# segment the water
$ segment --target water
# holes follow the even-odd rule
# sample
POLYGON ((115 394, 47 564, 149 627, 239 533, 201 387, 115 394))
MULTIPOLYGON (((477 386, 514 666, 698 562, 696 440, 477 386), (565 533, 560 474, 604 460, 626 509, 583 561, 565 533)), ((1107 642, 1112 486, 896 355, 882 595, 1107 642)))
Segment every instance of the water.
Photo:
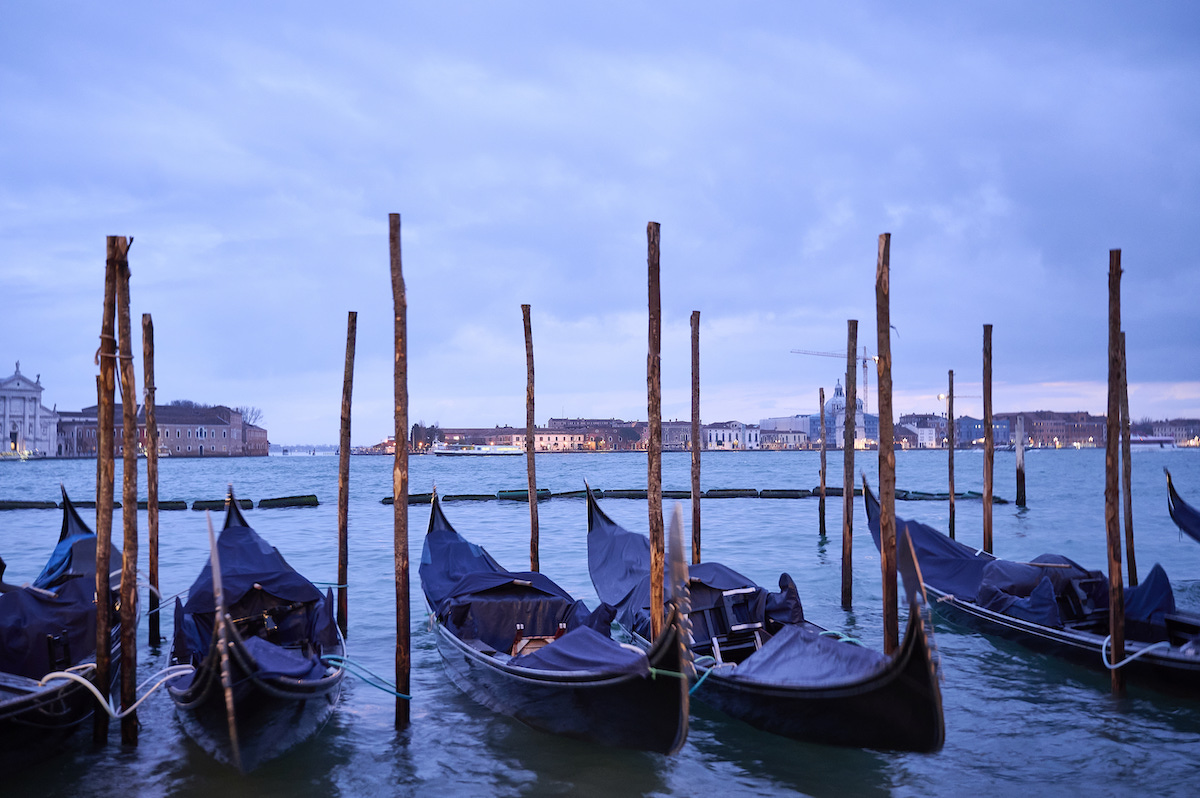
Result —
MULTIPOLYGON (((1107 678, 937 620, 936 639, 943 661, 946 745, 938 755, 896 754, 802 744, 769 735, 700 707, 694 710, 688 744, 674 757, 600 749, 536 732, 473 703, 447 682, 430 632, 416 574, 428 505, 411 507, 412 619, 412 726, 399 734, 393 728, 394 698, 353 680, 331 722, 315 739, 245 776, 212 761, 183 735, 166 694, 155 695, 140 709, 141 744, 123 749, 115 723, 109 746, 93 750, 87 733, 77 735, 70 750, 19 775, 5 774, 2 793, 11 795, 122 796, 424 795, 956 795, 986 790, 1002 794, 1194 794, 1199 771, 1200 703, 1135 689, 1121 702, 1109 697, 1107 678)), ((782 569, 794 575, 809 618, 881 647, 879 561, 856 503, 853 610, 840 608, 841 499, 827 502, 828 540, 818 539, 817 500, 726 499, 702 503, 705 559, 722 560, 764 585, 774 585, 782 569)), ((321 507, 249 511, 248 521, 312 581, 336 581, 337 458, 294 455, 246 460, 164 460, 161 464, 160 499, 220 499, 230 481, 242 499, 316 493, 321 507)), ((1106 568, 1103 510, 1104 452, 1034 451, 1026 456, 1030 509, 995 506, 995 553, 1022 561, 1047 551, 1061 552, 1092 568, 1106 568)), ((390 457, 356 457, 351 460, 349 656, 379 674, 392 674, 395 640, 392 522, 390 457)), ((1180 607, 1200 612, 1200 546, 1181 537, 1166 513, 1165 464, 1186 498, 1200 502, 1200 451, 1135 452, 1134 509, 1139 571, 1144 575, 1156 560, 1168 568, 1180 607)), ((576 595, 596 604, 586 565, 586 518, 583 500, 555 499, 539 504, 542 570, 576 595)), ((818 455, 805 453, 706 453, 702 487, 812 488, 817 484, 818 455)), ((526 487, 524 458, 412 458, 411 492, 487 493, 526 487)), ((528 507, 520 502, 447 502, 446 513, 456 528, 514 570, 528 566, 528 507)), ((581 489, 585 479, 603 489, 645 487, 644 454, 543 454, 538 460, 539 486, 556 492, 581 489)), ((59 511, 0 512, 0 553, 8 563, 7 582, 24 583, 38 574, 59 532, 59 511)), ((204 515, 190 510, 161 513, 161 582, 165 596, 187 589, 206 560, 208 543, 204 515)), ((0 498, 56 499, 60 481, 77 500, 94 497, 95 463, 87 461, 0 463, 0 498)), ((934 491, 945 487, 945 452, 898 452, 898 488, 934 491)), ((646 529, 645 501, 608 499, 602 506, 629 529, 646 529)), ((948 506, 935 502, 898 502, 897 513, 945 529, 948 506)), ((976 500, 956 504, 959 539, 979 544, 982 507, 976 500)), ((957 452, 957 489, 981 490, 982 454, 957 452)), ((669 453, 663 460, 665 489, 688 489, 690 455, 669 453)), ((143 618, 138 668, 143 679, 166 665, 168 646, 150 648, 143 618)), ((997 495, 1014 498, 1014 455, 996 455, 997 495)), ((857 465, 875 485, 877 455, 859 452, 857 465)), ((830 453, 830 485, 840 485, 841 453, 830 453)), ((140 512, 141 569, 147 568, 146 516, 140 512)), ((172 629, 169 605, 161 628, 172 629)))

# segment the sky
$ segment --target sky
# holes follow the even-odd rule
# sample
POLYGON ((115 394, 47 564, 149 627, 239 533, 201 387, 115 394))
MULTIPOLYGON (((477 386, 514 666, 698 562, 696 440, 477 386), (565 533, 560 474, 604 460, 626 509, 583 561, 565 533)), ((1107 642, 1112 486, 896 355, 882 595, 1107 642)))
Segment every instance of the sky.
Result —
MULTIPOLYGON (((723 3, 670 1, 655 3, 119 3, 6 3, 0 11, 0 374, 40 375, 46 404, 70 411, 94 404, 107 235, 129 235, 138 396, 142 389, 140 315, 154 317, 157 399, 259 407, 273 443, 333 443, 338 439, 348 312, 357 312, 352 444, 369 445, 394 432, 392 296, 388 254, 388 213, 400 213, 407 308, 409 421, 446 426, 524 425, 526 372, 521 303, 531 304, 539 426, 556 416, 646 419, 647 221, 661 223, 663 419, 690 419, 690 312, 701 311, 701 413, 705 423, 813 413, 845 373, 845 359, 792 354, 791 349, 846 353, 848 319, 858 320, 858 347, 877 352, 875 273, 879 234, 891 233, 891 341, 895 412, 943 412, 948 370, 955 370, 956 414, 981 415, 983 325, 992 323, 994 411, 1106 409, 1109 249, 1122 249, 1122 308, 1133 419, 1200 417, 1200 5, 1191 2, 723 3)), ((872 372, 868 410, 878 407, 872 372)))

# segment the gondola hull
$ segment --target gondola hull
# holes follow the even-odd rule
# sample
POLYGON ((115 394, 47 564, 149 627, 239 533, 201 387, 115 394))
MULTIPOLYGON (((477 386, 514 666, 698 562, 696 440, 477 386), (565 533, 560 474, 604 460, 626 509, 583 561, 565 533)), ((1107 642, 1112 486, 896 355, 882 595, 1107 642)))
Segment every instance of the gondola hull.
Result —
MULTIPOLYGON (((92 717, 99 704, 88 687, 76 680, 56 677, 40 684, 49 674, 68 670, 95 685, 96 611, 95 595, 96 537, 79 515, 63 489, 63 532, 42 573, 30 584, 20 587, 3 583, 4 562, 0 559, 0 772, 12 772, 54 754, 68 737, 92 717)), ((120 626, 117 622, 110 631, 110 694, 120 675, 120 626)), ((121 550, 110 546, 109 561, 120 566, 121 550)), ((112 609, 117 599, 115 580, 110 580, 112 609)))
MULTIPOLYGON (((746 626, 773 627, 768 639, 742 660, 717 663, 703 650, 697 650, 695 698, 759 729, 798 740, 832 745, 923 752, 940 750, 945 736, 938 665, 923 604, 913 603, 903 646, 891 657, 821 636, 822 629, 800 617, 771 618, 767 625, 761 608, 737 619, 746 626)), ((589 570, 599 595, 618 606, 622 625, 642 644, 640 616, 648 575, 648 544, 645 537, 624 530, 604 514, 589 491, 589 570)), ((693 602, 700 583, 722 597, 767 592, 717 562, 690 566, 693 602), (717 579, 727 580, 716 588, 717 579)), ((788 576, 781 579, 781 591, 796 591, 788 576)), ((733 609, 726 609, 726 621, 732 623, 733 609)), ((699 646, 704 636, 696 634, 692 644, 699 646)), ((694 602, 691 617, 698 613, 694 602)))
MULTIPOLYGON (((973 602, 961 600, 926 583, 926 587, 940 613, 949 621, 959 623, 976 632, 999 637, 1019 644, 1033 651, 1057 657, 1078 665, 1102 672, 1107 671, 1106 660, 1112 658, 1111 648, 1106 644, 1108 633, 1107 618, 1088 625, 1093 629, 1065 627, 1060 629, 1036 624, 986 609, 973 602)), ((1153 649, 1143 654, 1138 654, 1148 647, 1148 643, 1125 639, 1125 657, 1139 656, 1121 667, 1128 681, 1175 694, 1200 697, 1200 650, 1195 654, 1186 654, 1176 646, 1169 649, 1153 649)))
MULTIPOLYGON (((72 680, 55 680, 43 686, 36 680, 17 675, 0 673, 0 772, 10 772, 51 755, 81 726, 91 718, 97 705, 96 698, 84 685, 72 680)), ((119 678, 119 647, 114 647, 111 654, 114 665, 110 691, 119 678)), ((94 683, 95 670, 85 674, 94 683)))
MULTIPOLYGON (((1063 619, 1061 625, 1053 626, 986 607, 977 601, 964 597, 964 593, 975 593, 975 581, 961 579, 962 570, 946 567, 942 561, 958 562, 956 556, 975 567, 981 563, 1006 562, 957 544, 924 524, 897 519, 898 525, 910 536, 917 551, 927 551, 929 568, 922 566, 925 589, 932 599, 931 604, 946 618, 983 634, 996 636, 1018 643, 1028 649, 1106 673, 1113 658, 1108 642, 1109 621, 1107 608, 1063 619), (942 580, 959 578, 959 588, 951 589, 952 582, 942 580)), ((1200 696, 1200 616, 1166 613, 1162 623, 1128 622, 1126 628, 1123 673, 1128 681, 1179 695, 1200 696)), ((870 532, 877 547, 879 543, 877 499, 868 489, 864 497, 870 532)))
POLYGON ((475 701, 499 713, 509 715, 535 729, 591 743, 614 747, 668 753, 678 750, 687 734, 685 688, 681 681, 680 647, 675 626, 670 626, 648 654, 653 675, 624 674, 615 676, 583 671, 565 672, 511 667, 461 641, 435 619, 434 632, 445 669, 455 685, 475 701))
MULTIPOLYGON (((909 621, 903 646, 884 671, 863 680, 830 687, 801 688, 752 682, 724 675, 717 669, 709 673, 694 694, 695 698, 756 728, 803 742, 899 751, 932 752, 943 747, 945 732, 937 668, 926 641, 925 618, 914 612, 909 621)), ((697 667, 702 677, 705 669, 697 667)))
MULTIPOLYGON (((315 734, 327 722, 339 698, 345 671, 341 668, 331 669, 330 675, 319 679, 296 679, 263 673, 241 641, 233 640, 230 647, 230 660, 233 676, 233 696, 240 757, 235 757, 232 748, 224 693, 221 684, 219 655, 214 647, 186 686, 169 685, 168 689, 176 705, 177 715, 187 735, 216 760, 231 766, 240 761, 242 771, 251 771, 265 762, 278 757, 315 734)), ((325 653, 344 656, 344 646, 325 653)))

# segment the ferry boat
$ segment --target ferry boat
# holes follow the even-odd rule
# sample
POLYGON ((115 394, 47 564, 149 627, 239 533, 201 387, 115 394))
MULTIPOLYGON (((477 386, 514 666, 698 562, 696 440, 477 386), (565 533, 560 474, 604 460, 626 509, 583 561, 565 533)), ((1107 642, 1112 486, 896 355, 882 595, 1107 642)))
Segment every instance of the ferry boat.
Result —
POLYGON ((1156 436, 1132 435, 1130 439, 1130 450, 1164 449, 1176 449, 1176 444, 1173 436, 1156 436))
POLYGON ((440 441, 433 444, 430 449, 431 453, 441 456, 517 456, 525 454, 524 448, 509 444, 463 444, 445 443, 440 441))

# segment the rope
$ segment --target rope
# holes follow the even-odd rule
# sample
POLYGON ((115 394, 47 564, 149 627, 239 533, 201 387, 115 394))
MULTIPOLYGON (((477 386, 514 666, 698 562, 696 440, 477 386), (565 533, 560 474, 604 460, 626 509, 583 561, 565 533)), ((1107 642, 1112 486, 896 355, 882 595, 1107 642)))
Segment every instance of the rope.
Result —
POLYGON ((864 648, 866 646, 858 639, 845 634, 839 631, 833 630, 826 630, 819 633, 819 636, 829 636, 836 637, 839 642, 845 642, 854 644, 864 648))
POLYGON ((399 698, 406 700, 412 700, 411 696, 398 692, 395 685, 383 677, 371 671, 364 666, 339 655, 326 655, 321 658, 323 662, 327 662, 342 666, 347 672, 363 681, 368 685, 399 698), (366 676, 357 672, 360 669, 366 676))
POLYGON ((133 713, 143 702, 166 682, 196 670, 190 665, 181 665, 171 666, 156 673, 137 687, 135 691, 140 691, 151 681, 160 676, 164 677, 128 708, 119 712, 111 705, 111 698, 107 701, 92 682, 81 674, 95 669, 94 662, 83 665, 75 666, 65 671, 56 671, 47 674, 38 682, 39 686, 44 686, 51 681, 64 679, 80 683, 93 694, 102 708, 116 721, 133 713))
POLYGON ((1105 637, 1105 639, 1102 645, 1101 653, 1103 663, 1108 670, 1116 670, 1129 664, 1143 655, 1155 650, 1164 648, 1171 649, 1171 644, 1167 641, 1160 641, 1149 645, 1129 656, 1117 664, 1110 664, 1107 651, 1111 641, 1111 635, 1105 637))
POLYGON ((324 586, 334 588, 347 588, 350 586, 347 584, 340 584, 333 582, 314 581, 312 584, 318 586, 324 586))
POLYGON ((682 679, 688 678, 683 673, 669 670, 650 667, 649 670, 652 680, 656 680, 659 675, 682 679))

